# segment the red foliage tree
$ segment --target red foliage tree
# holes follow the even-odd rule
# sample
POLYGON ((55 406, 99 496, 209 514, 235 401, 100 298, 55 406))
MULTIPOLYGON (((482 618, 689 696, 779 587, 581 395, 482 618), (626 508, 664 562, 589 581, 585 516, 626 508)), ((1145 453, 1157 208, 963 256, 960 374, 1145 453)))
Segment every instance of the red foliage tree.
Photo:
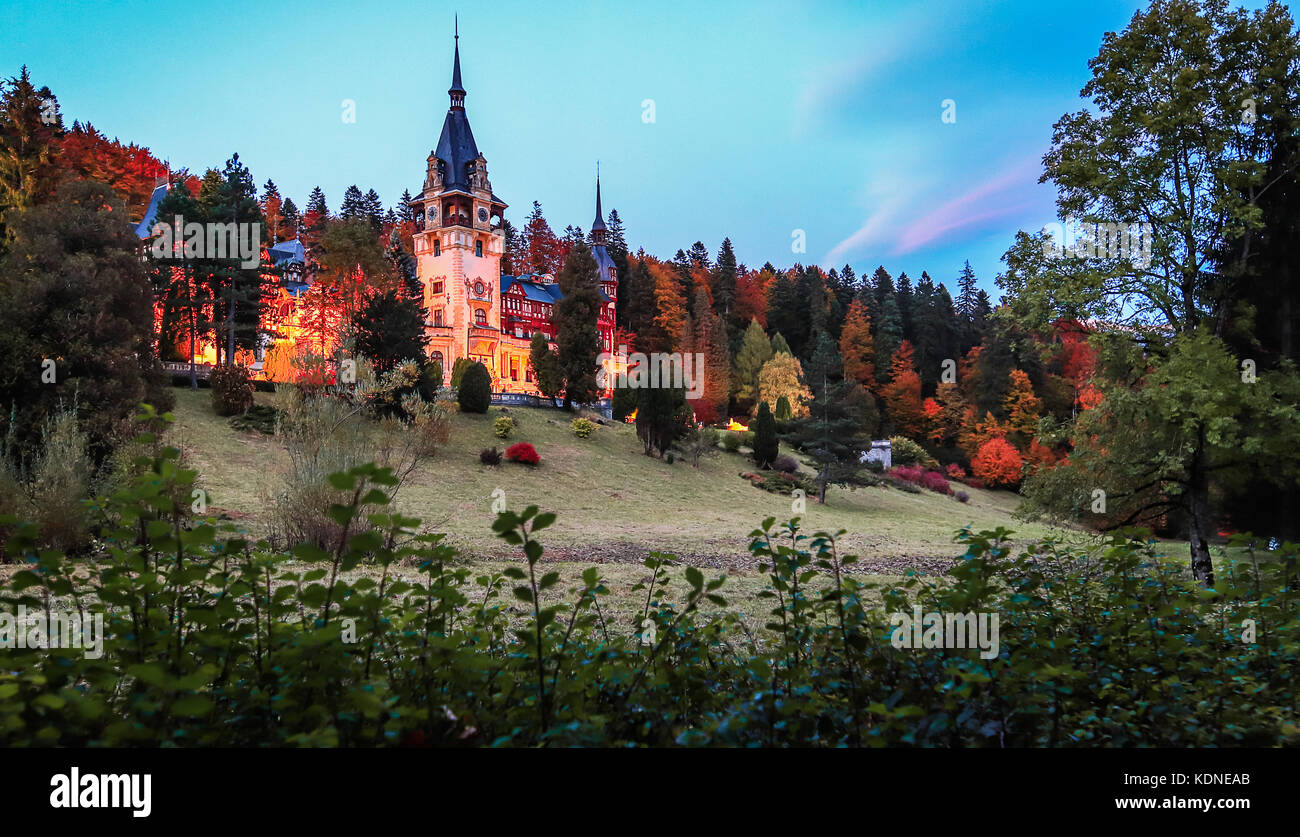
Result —
POLYGON ((909 341, 904 340, 895 352, 891 361, 891 379, 882 392, 886 404, 888 415, 898 433, 913 439, 921 439, 924 426, 924 414, 921 396, 921 380, 915 369, 913 348, 909 341))
POLYGON ((982 444, 971 462, 973 474, 989 486, 1014 486, 1021 480, 1024 461, 1019 453, 1004 437, 998 436, 990 439, 982 444))

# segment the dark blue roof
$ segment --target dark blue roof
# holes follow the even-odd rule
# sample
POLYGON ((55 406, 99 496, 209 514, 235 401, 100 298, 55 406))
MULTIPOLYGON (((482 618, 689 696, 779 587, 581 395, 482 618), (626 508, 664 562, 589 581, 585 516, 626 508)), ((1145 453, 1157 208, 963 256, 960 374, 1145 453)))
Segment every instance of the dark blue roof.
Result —
POLYGON ((298 239, 288 241, 280 242, 268 249, 269 256, 274 264, 278 267, 288 264, 305 264, 305 248, 298 239))
POLYGON ((152 235, 152 229, 157 213, 159 204, 168 191, 168 185, 164 183, 155 188, 151 197, 150 202, 142 219, 135 229, 136 236, 142 240, 148 238, 152 235))
POLYGON ((469 193, 468 172, 470 163, 477 159, 479 153, 465 111, 454 108, 448 111, 436 149, 435 154, 445 165, 444 183, 447 190, 459 189, 469 193))

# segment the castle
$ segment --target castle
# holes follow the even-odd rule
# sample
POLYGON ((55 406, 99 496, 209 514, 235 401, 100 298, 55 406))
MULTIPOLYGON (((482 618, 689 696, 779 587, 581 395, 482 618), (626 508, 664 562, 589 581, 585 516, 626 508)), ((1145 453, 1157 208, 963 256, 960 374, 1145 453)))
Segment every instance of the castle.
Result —
MULTIPOLYGON (((482 362, 491 373, 494 391, 537 394, 537 389, 529 359, 532 335, 539 331, 553 342, 552 308, 563 295, 551 274, 501 275, 501 261, 504 251, 503 219, 507 204, 494 194, 488 175, 486 160, 476 145, 465 110, 466 91, 462 84, 457 31, 448 109, 436 148, 428 156, 423 187, 410 205, 416 225, 414 240, 417 275, 424 290, 430 358, 440 361, 446 375, 459 357, 482 362)), ((592 254, 599 268, 602 305, 597 322, 603 351, 613 352, 617 278, 616 267, 606 248, 606 232, 597 177, 595 218, 591 230, 592 254)))

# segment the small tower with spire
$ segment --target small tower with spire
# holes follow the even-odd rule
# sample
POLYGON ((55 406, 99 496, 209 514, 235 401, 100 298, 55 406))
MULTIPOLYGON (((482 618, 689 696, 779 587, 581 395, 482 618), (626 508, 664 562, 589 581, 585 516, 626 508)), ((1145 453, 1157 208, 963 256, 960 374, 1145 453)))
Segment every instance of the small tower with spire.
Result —
POLYGON ((608 351, 612 351, 612 331, 615 318, 618 279, 617 268, 607 249, 607 230, 602 209, 599 170, 597 168, 596 187, 596 211, 590 234, 592 254, 598 269, 602 294, 602 306, 598 321, 602 335, 611 335, 605 348, 608 351))

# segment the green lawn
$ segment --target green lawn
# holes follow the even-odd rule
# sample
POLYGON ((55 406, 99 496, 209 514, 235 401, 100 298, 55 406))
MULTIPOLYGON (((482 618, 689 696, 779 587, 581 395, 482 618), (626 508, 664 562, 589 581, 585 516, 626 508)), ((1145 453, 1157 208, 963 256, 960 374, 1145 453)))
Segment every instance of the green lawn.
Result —
MULTIPOLYGON (((489 560, 510 555, 491 532, 493 491, 502 490, 510 509, 535 504, 560 516, 544 538, 550 558, 588 563, 637 562, 650 549, 674 552, 692 564, 733 568, 753 567, 747 553, 748 533, 769 515, 783 521, 793 515, 791 498, 762 491, 738 476, 753 467, 744 455, 721 452, 695 469, 680 461, 673 465, 645 455, 631 425, 602 425, 585 441, 572 434, 568 416, 555 410, 511 408, 520 426, 509 442, 529 441, 543 458, 537 469, 505 462, 497 468, 480 465, 477 452, 486 446, 505 446, 491 431, 495 408, 486 415, 455 414, 452 442, 402 486, 396 505, 474 557, 489 560)), ((983 529, 1006 524, 1028 539, 1043 536, 1048 529, 1010 520, 1018 498, 1014 493, 963 488, 971 495, 968 504, 930 492, 911 494, 887 488, 832 489, 824 506, 809 498, 803 519, 806 530, 847 530, 843 545, 872 571, 894 575, 908 568, 940 570, 963 551, 951 541, 956 530, 966 524, 983 529)), ((211 410, 208 392, 178 389, 172 442, 182 449, 188 466, 198 469, 212 507, 228 513, 257 534, 262 498, 276 486, 287 456, 276 438, 234 430, 211 410)), ((259 402, 273 397, 258 393, 259 402)))

